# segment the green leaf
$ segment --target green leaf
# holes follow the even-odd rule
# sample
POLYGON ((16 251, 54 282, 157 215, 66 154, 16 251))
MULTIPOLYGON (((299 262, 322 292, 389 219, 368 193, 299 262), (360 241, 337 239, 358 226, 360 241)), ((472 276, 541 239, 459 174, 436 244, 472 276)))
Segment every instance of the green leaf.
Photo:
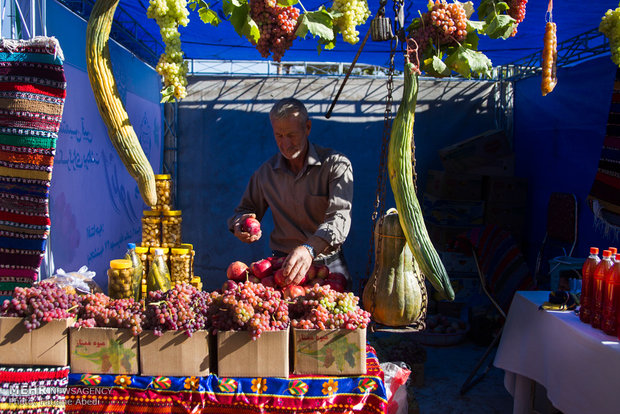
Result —
POLYGON ((214 10, 211 10, 209 4, 202 0, 197 0, 197 2, 200 6, 198 10, 199 15, 202 21, 206 24, 211 24, 214 26, 218 26, 221 21, 217 14, 214 10))
POLYGON ((462 43, 462 45, 468 48, 473 50, 477 50, 479 41, 479 37, 477 33, 474 31, 468 33, 466 37, 462 43))
MULTIPOLYGON (((472 14, 474 13, 475 9, 472 1, 467 1, 469 2, 461 3, 466 13, 467 18, 469 19, 472 14)), ((455 1, 455 3, 458 3, 458 1, 455 1)))
POLYGON ((478 32, 479 33, 483 33, 484 31, 485 26, 485 22, 481 21, 474 21, 468 20, 467 23, 467 29, 468 33, 474 31, 474 30, 478 32))
POLYGON ((496 39, 501 38, 505 40, 510 37, 514 30, 516 23, 515 19, 507 15, 496 15, 488 24, 485 28, 485 33, 492 39, 496 39))
POLYGON ((226 15, 230 16, 229 20, 238 34, 246 37, 253 43, 257 42, 260 36, 259 29, 257 25, 251 18, 249 14, 249 5, 247 0, 224 0, 223 5, 223 10, 226 15))
POLYGON ((327 11, 323 6, 319 10, 303 14, 299 23, 296 33, 297 36, 304 38, 309 32, 314 36, 318 36, 322 41, 330 42, 334 40, 333 19, 332 14, 327 11))
POLYGON ((285 7, 292 6, 298 3, 300 1, 298 0, 277 0, 277 4, 285 7))
POLYGON ((452 70, 437 56, 433 56, 433 57, 425 60, 423 68, 424 71, 431 76, 440 78, 450 76, 452 70))
POLYGON ((490 15, 491 19, 496 14, 493 0, 483 0, 479 5, 477 10, 478 16, 479 19, 486 20, 490 15))
POLYGON ((477 77, 491 77, 492 64, 486 55, 480 52, 474 51, 461 46, 447 57, 445 63, 448 67, 466 78, 471 78, 472 73, 477 77))
POLYGON ((509 10, 510 7, 509 6, 506 2, 499 2, 495 4, 495 11, 496 11, 498 15, 505 11, 509 10))
POLYGON ((161 93, 162 99, 161 97, 160 103, 165 103, 174 102, 175 99, 174 94, 174 87, 175 86, 171 85, 170 86, 163 88, 162 87, 161 93))

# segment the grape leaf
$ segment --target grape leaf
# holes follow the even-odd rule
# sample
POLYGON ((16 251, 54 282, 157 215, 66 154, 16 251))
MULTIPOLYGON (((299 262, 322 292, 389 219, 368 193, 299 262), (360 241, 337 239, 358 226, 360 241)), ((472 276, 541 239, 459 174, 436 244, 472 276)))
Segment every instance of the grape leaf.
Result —
POLYGON ((292 6, 300 2, 298 1, 300 0, 277 0, 277 4, 281 6, 287 7, 288 6, 292 6))
POLYGON ((198 1, 190 3, 190 7, 192 7, 192 10, 195 10, 196 3, 198 3, 200 7, 198 9, 198 13, 202 21, 206 24, 211 24, 214 26, 218 26, 221 21, 217 14, 214 10, 210 9, 210 5, 203 0, 196 0, 198 1))
POLYGON ((334 49, 336 43, 335 39, 335 35, 334 34, 334 39, 330 41, 325 40, 321 39, 318 40, 317 49, 318 54, 320 55, 320 51, 321 53, 323 46, 325 50, 330 50, 334 49))
POLYGON ((479 41, 479 37, 475 30, 467 33, 467 35, 462 44, 464 46, 474 50, 477 50, 479 41))
POLYGON ((433 56, 433 57, 425 60, 423 68, 424 71, 431 76, 440 78, 443 77, 450 76, 451 72, 451 69, 447 67, 447 65, 443 62, 441 58, 437 56, 433 56))
POLYGON ((510 9, 509 5, 506 2, 499 2, 495 4, 495 11, 499 14, 510 9))
POLYGON ((485 27, 485 33, 492 39, 496 39, 501 38, 505 40, 510 37, 513 32, 516 25, 516 20, 508 15, 496 15, 485 27))
POLYGON ((318 36, 322 40, 329 42, 333 41, 335 37, 333 27, 333 18, 336 17, 334 13, 331 13, 322 6, 318 10, 311 12, 304 13, 301 17, 296 31, 296 35, 303 38, 308 34, 308 32, 314 36, 318 36))
POLYGON ((226 15, 230 16, 229 20, 239 36, 246 36, 250 42, 254 43, 258 41, 260 34, 258 26, 251 18, 249 14, 249 5, 247 0, 223 0, 223 10, 226 15))
MULTIPOLYGON (((475 10, 474 6, 472 1, 467 1, 469 2, 461 3, 461 4, 465 10, 467 19, 469 19, 474 12, 475 10)), ((455 1, 455 3, 458 3, 458 1, 455 1)))
POLYGON ((468 20, 467 23, 467 28, 468 34, 474 30, 482 34, 484 33, 485 26, 485 22, 481 21, 474 21, 468 20))
POLYGON ((446 58, 445 64, 451 69, 458 73, 465 78, 471 78, 472 74, 478 75, 475 77, 491 77, 492 64, 489 58, 482 53, 460 46, 446 58))
POLYGON ((174 97, 174 87, 173 85, 169 85, 168 87, 162 89, 161 92, 162 97, 160 101, 160 103, 165 103, 174 102, 175 98, 174 97))

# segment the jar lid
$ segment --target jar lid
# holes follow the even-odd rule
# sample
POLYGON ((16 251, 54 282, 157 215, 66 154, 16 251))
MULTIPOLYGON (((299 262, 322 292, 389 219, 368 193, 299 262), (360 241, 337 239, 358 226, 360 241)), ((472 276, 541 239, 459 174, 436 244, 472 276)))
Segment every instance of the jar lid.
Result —
POLYGON ((168 211, 163 211, 163 215, 166 216, 181 216, 181 210, 166 210, 168 211))
POLYGON ((154 177, 157 180, 167 180, 171 179, 171 175, 169 174, 155 174, 154 177))
POLYGON ((113 269, 124 269, 132 267, 132 263, 130 260, 122 259, 115 259, 110 261, 110 268, 113 269))
POLYGON ((137 252, 135 253, 142 254, 147 253, 149 251, 149 247, 136 246, 135 251, 137 252))
POLYGON ((169 250, 169 248, 165 247, 154 246, 149 248, 149 252, 153 254, 157 254, 156 251, 157 249, 161 249, 162 250, 162 254, 168 254, 169 250))
POLYGON ((149 217, 160 216, 161 212, 157 210, 145 210, 144 209, 143 214, 145 217, 149 217))
POLYGON ((177 255, 184 255, 189 254, 189 249, 185 248, 171 248, 171 253, 177 255))
POLYGON ((188 243, 183 243, 179 246, 181 246, 181 248, 185 248, 191 251, 192 249, 193 251, 193 245, 188 243))
POLYGON ((191 283, 199 283, 201 282, 201 278, 200 276, 196 276, 191 279, 191 283))

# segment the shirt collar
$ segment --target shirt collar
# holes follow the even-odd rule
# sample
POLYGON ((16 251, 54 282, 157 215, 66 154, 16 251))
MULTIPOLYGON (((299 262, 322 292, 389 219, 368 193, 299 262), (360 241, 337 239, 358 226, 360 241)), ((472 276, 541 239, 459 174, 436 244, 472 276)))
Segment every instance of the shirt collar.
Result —
MULTIPOLYGON (((302 170, 303 172, 308 166, 313 165, 321 165, 321 162, 315 147, 314 144, 308 141, 308 147, 309 145, 306 161, 302 170)), ((273 169, 287 169, 285 159, 282 155, 282 153, 278 151, 277 158, 273 169)))

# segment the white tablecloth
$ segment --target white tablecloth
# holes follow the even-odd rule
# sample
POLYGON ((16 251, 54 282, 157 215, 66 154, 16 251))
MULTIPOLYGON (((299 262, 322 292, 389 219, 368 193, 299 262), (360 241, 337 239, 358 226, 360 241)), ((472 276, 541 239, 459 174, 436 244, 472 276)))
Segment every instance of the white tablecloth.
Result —
POLYGON ((552 404, 565 414, 620 414, 620 343, 615 337, 609 336, 581 322, 573 311, 559 312, 538 310, 539 306, 548 299, 549 291, 521 291, 515 295, 509 311, 494 363, 494 365, 506 371, 505 384, 509 392, 517 398, 516 388, 524 377, 534 380, 546 388, 548 397, 552 404))

